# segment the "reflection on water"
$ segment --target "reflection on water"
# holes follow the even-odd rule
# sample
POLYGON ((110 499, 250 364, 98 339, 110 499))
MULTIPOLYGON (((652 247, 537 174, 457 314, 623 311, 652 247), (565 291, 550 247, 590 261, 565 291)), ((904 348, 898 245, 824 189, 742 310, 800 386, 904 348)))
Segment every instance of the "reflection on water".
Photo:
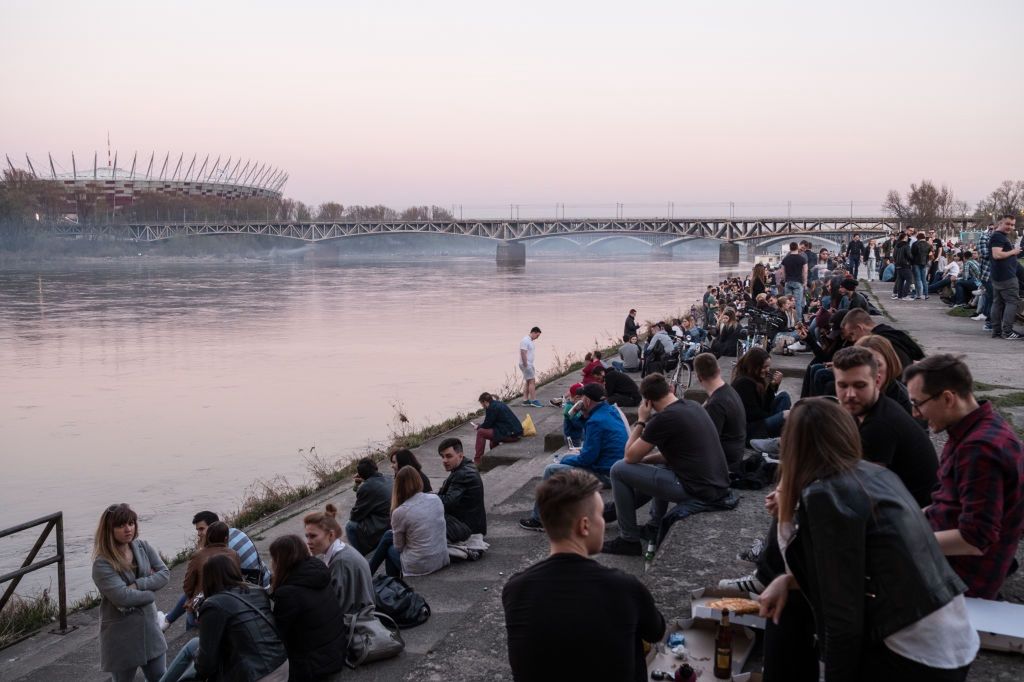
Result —
MULTIPOLYGON (((392 428, 397 405, 418 425, 473 408, 480 391, 496 389, 516 368, 518 341, 535 324, 544 330, 537 346, 539 370, 556 357, 620 335, 626 310, 636 306, 641 320, 686 309, 718 270, 716 263, 645 260, 531 261, 526 268, 498 269, 487 259, 330 265, 293 263, 199 264, 138 263, 72 267, 63 271, 9 270, 0 272, 0 463, 3 485, 0 528, 58 510, 65 511, 72 594, 88 590, 91 538, 100 510, 113 502, 129 502, 140 514, 141 534, 171 556, 191 538, 190 516, 199 509, 232 510, 252 480, 280 475, 296 482, 306 476, 303 454, 311 445, 327 457, 349 457, 385 440, 392 428)), ((0 540, 0 570, 19 564, 35 537, 0 540)))

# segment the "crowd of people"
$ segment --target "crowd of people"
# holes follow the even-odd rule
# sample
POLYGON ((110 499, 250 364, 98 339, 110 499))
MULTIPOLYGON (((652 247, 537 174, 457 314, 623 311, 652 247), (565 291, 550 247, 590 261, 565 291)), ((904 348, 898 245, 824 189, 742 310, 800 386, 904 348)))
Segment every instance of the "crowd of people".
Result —
MULTIPOLYGON (((763 538, 742 554, 757 570, 720 584, 759 594, 766 631, 764 680, 818 680, 821 664, 827 680, 964 680, 979 644, 966 615, 964 596, 998 600, 1004 581, 1018 569, 1015 554, 1024 528, 1024 450, 1015 432, 989 403, 976 400, 970 371, 961 356, 927 355, 908 334, 873 317, 879 313, 857 289, 862 267, 869 280, 887 268, 887 245, 853 239, 837 257, 795 241, 776 272, 757 264, 748 278, 733 277, 709 288, 688 316, 643 327, 629 310, 618 357, 589 354, 578 381, 558 400, 568 452, 544 469, 531 514, 518 522, 523 529, 546 532, 551 556, 509 579, 502 592, 512 673, 518 681, 574 675, 602 679, 647 679, 643 643, 662 639, 666 623, 640 580, 592 561, 597 553, 640 556, 660 542, 672 522, 690 513, 732 509, 752 467, 776 471, 763 538), (772 354, 807 354, 799 397, 784 390, 772 354), (690 366, 706 397, 701 404, 685 398, 667 374, 680 362, 690 366), (565 656, 566 634, 588 645, 588 656, 565 656), (927 430, 947 433, 945 449, 937 455, 927 430), (650 502, 649 519, 642 524, 637 511, 650 502), (623 408, 636 411, 632 425, 623 408)), ((265 564, 251 539, 207 510, 193 516, 198 548, 189 560, 176 607, 165 616, 155 609, 155 592, 168 585, 170 572, 155 549, 139 537, 138 515, 126 504, 114 504, 102 513, 95 536, 93 579, 101 594, 101 667, 116 680, 131 680, 140 668, 147 680, 322 680, 345 666, 351 621, 375 605, 375 572, 394 577, 430 575, 459 560, 477 560, 488 550, 485 488, 478 467, 490 448, 522 438, 523 424, 507 404, 483 392, 473 460, 466 456, 460 438, 444 438, 436 450, 447 476, 436 494, 412 451, 390 452, 391 477, 369 457, 358 462, 356 500, 343 523, 333 503, 302 518, 302 532, 275 538, 265 564), (167 666, 164 632, 182 616, 192 637, 167 666)), ((1004 283, 1018 251, 1002 238, 1014 223, 1003 218, 986 236, 977 287, 960 286, 974 273, 972 252, 957 253, 932 286, 992 298, 993 318, 1016 303, 1004 283)), ((526 405, 537 408, 534 343, 542 332, 535 326, 518 347, 526 405)), ((1013 329, 1000 322, 1001 338, 1013 338, 1013 329)), ((904 232, 891 241, 903 254, 904 232)), ((917 278, 903 272, 898 287, 917 278)))

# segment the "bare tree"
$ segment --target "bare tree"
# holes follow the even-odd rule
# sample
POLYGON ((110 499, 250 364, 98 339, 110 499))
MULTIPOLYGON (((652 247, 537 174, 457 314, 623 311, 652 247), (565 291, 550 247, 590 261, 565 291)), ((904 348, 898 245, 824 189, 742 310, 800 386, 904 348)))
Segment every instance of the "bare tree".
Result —
POLYGON ((977 204, 976 217, 986 217, 992 220, 1004 214, 1020 215, 1024 210, 1024 181, 1014 181, 1006 180, 987 197, 977 204))
POLYGON ((344 216, 344 206, 336 202, 326 202, 319 205, 316 214, 317 221, 338 220, 344 216))

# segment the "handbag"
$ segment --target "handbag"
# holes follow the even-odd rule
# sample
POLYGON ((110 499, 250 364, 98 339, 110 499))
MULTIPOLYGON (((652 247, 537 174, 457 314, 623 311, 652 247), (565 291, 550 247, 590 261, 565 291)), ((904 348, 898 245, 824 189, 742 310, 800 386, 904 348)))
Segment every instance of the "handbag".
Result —
POLYGON ((348 628, 347 649, 345 661, 346 665, 353 669, 365 663, 369 663, 397 656, 404 648, 404 641, 394 620, 385 614, 374 611, 374 604, 370 604, 354 614, 347 614, 348 628), (386 625, 387 621, 391 624, 390 628, 386 625))
POLYGON ((376 607, 378 611, 391 617, 399 627, 405 629, 423 624, 430 618, 431 610, 425 599, 400 578, 384 575, 374 577, 373 584, 376 607))

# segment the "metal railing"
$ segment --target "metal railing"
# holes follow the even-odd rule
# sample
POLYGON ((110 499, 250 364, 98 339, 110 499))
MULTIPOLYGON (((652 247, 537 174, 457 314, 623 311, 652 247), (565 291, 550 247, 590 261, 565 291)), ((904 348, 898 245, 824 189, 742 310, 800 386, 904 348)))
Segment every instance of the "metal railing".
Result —
POLYGON ((57 564, 59 611, 59 629, 54 631, 63 634, 68 632, 67 619, 67 596, 66 585, 63 516, 62 512, 56 512, 19 525, 0 530, 0 539, 40 525, 47 524, 19 569, 0 575, 0 584, 11 582, 0 599, 0 610, 1 612, 13 595, 22 578, 28 574, 45 568, 53 564, 57 564), (34 560, 53 529, 56 528, 56 555, 39 561, 34 560))

